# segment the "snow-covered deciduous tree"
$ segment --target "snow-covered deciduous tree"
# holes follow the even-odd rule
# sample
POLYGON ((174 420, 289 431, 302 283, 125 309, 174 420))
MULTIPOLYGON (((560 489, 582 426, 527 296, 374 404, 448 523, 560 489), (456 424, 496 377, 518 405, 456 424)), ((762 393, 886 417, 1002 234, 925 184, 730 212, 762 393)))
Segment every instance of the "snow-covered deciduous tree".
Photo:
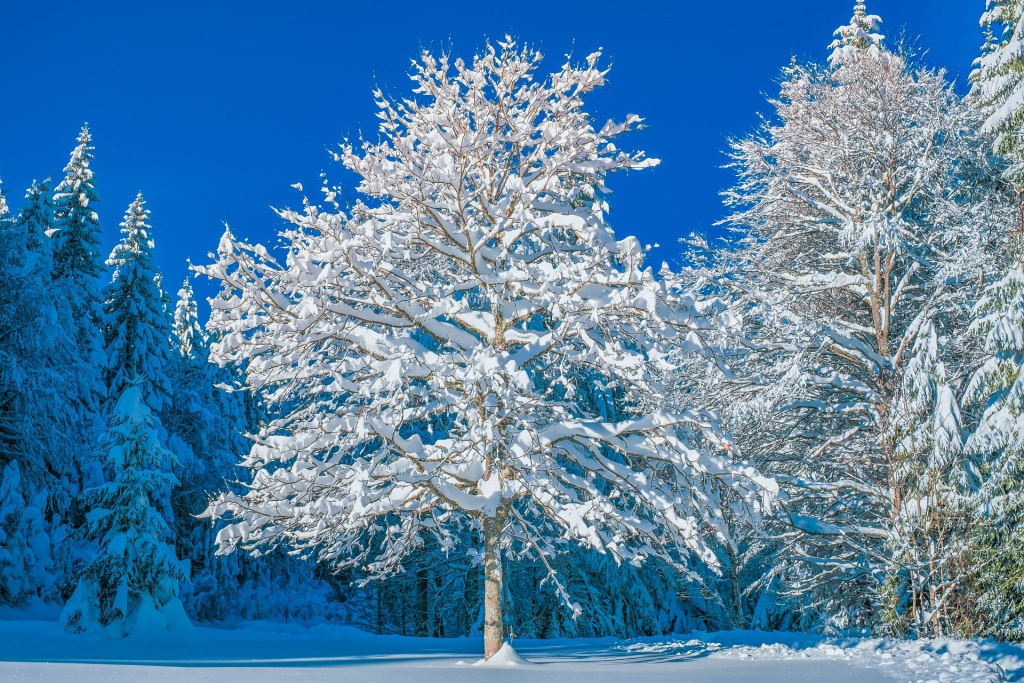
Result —
POLYGON ((165 370, 170 358, 171 324, 160 284, 160 271, 154 259, 152 229, 147 223, 150 213, 140 192, 128 209, 121 225, 123 238, 113 249, 107 263, 113 270, 112 281, 103 289, 107 361, 105 372, 110 397, 119 397, 126 387, 142 376, 146 380, 141 386, 147 403, 158 411, 170 397, 172 389, 165 370))
MULTIPOLYGON (((722 259, 711 279, 722 289, 733 292, 735 306, 744 313, 745 332, 757 343, 738 346, 735 371, 746 382, 728 386, 724 409, 745 453, 751 455, 789 491, 763 584, 777 579, 801 625, 839 630, 871 628, 879 623, 879 586, 893 568, 894 528, 913 482, 904 480, 896 445, 902 428, 894 416, 910 386, 902 381, 919 335, 931 320, 939 336, 955 340, 939 349, 949 377, 959 376, 970 308, 996 238, 988 226, 1002 224, 1008 206, 989 169, 976 113, 958 98, 942 73, 912 67, 906 55, 889 51, 862 29, 840 29, 840 36, 867 34, 870 39, 836 44, 829 67, 794 65, 785 71, 779 99, 773 102, 777 117, 754 136, 734 142, 733 155, 740 182, 726 197, 735 212, 727 221, 746 234, 741 250, 722 259)), ((864 25, 866 14, 859 7, 850 27, 864 25)))
POLYGON ((154 504, 154 498, 179 482, 167 469, 173 455, 160 444, 159 421, 147 404, 141 388, 137 382, 126 387, 111 411, 101 440, 99 456, 108 480, 83 492, 82 499, 87 509, 85 525, 77 531, 81 537, 99 543, 97 555, 82 572, 74 594, 64 607, 62 618, 66 630, 76 633, 91 631, 116 639, 140 632, 182 632, 192 628, 177 596, 180 581, 189 577, 188 563, 177 560, 171 538, 171 530, 163 515, 154 504))
POLYGON ((711 354, 701 336, 714 328, 714 304, 695 299, 666 269, 659 278, 643 266, 644 250, 635 238, 616 240, 608 225, 605 178, 610 172, 651 167, 657 162, 617 149, 616 137, 639 126, 637 116, 596 129, 583 109, 584 98, 606 78, 595 52, 580 66, 567 65, 546 79, 534 78, 541 55, 507 41, 483 51, 470 62, 424 53, 412 72, 415 99, 393 101, 376 91, 382 141, 343 146, 337 158, 360 177, 361 200, 347 214, 306 203, 304 212, 281 212, 295 227, 282 234, 288 251, 283 265, 266 250, 223 235, 216 264, 198 269, 228 286, 228 297, 213 299, 210 328, 223 335, 211 346, 218 363, 244 362, 249 388, 262 392, 275 411, 243 463, 254 475, 246 495, 225 494, 209 506, 210 517, 234 516, 218 537, 225 553, 240 545, 257 550, 286 540, 340 566, 363 562, 372 576, 400 571, 402 558, 428 536, 450 552, 461 528, 483 538, 485 656, 494 655, 502 641, 502 549, 529 553, 542 562, 572 541, 635 564, 656 556, 684 570, 691 558, 718 565, 708 540, 728 535, 722 508, 738 516, 755 515, 770 501, 775 486, 746 463, 733 461, 731 443, 707 412, 663 410, 658 398, 672 349, 711 354), (608 421, 582 388, 599 388, 626 416, 608 421))

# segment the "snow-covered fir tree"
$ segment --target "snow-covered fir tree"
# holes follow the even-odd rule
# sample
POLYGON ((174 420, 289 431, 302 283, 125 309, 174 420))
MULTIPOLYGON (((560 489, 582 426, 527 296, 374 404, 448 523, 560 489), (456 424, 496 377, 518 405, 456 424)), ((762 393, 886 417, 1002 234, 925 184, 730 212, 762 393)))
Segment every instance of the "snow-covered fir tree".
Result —
POLYGON ((743 315, 744 333, 757 342, 737 345, 733 365, 739 379, 712 389, 743 449, 782 484, 789 494, 770 542, 754 537, 749 548, 766 570, 756 587, 774 586, 782 598, 774 603, 794 627, 841 631, 882 627, 880 588, 897 569, 892 549, 906 545, 896 522, 916 481, 896 446, 904 426, 896 416, 909 386, 902 381, 919 336, 931 320, 940 338, 954 339, 940 348, 948 377, 960 376, 966 359, 962 351, 972 301, 996 240, 989 226, 1002 223, 1008 205, 989 168, 978 118, 956 95, 942 73, 913 67, 907 55, 890 51, 866 27, 876 23, 859 4, 850 25, 840 30, 828 67, 794 64, 784 72, 780 98, 772 102, 777 116, 756 135, 734 142, 733 157, 740 183, 725 196, 735 212, 727 221, 746 235, 738 252, 720 256, 707 281, 733 297, 734 310, 743 315))
POLYGON ((634 238, 616 240, 606 222, 605 177, 614 171, 649 167, 656 162, 617 149, 613 140, 639 124, 637 116, 596 130, 582 108, 584 96, 605 81, 595 52, 580 66, 566 65, 546 79, 533 78, 541 56, 508 40, 469 61, 424 53, 412 76, 418 99, 395 102, 377 92, 382 142, 344 145, 337 158, 360 177, 359 190, 368 198, 345 213, 308 204, 303 212, 282 212, 296 227, 283 233, 288 258, 282 266, 269 252, 224 234, 216 263, 199 270, 229 286, 231 298, 212 300, 211 328, 224 335, 211 346, 218 362, 244 362, 248 385, 278 409, 243 463, 255 473, 246 495, 227 493, 210 505, 210 516, 232 515, 236 521, 218 534, 224 552, 241 545, 255 550, 286 541, 340 567, 357 563, 381 578, 400 570, 403 557, 430 538, 451 553, 461 532, 471 532, 483 563, 485 656, 494 655, 502 642, 502 556, 531 555, 571 604, 549 559, 569 543, 580 543, 632 564, 656 557, 686 572, 693 560, 715 566, 720 561, 709 545, 728 534, 721 510, 754 517, 770 499, 775 484, 730 457, 730 443, 707 412, 661 410, 659 376, 673 347, 710 354, 701 337, 714 326, 711 311, 665 271, 660 279, 643 266, 644 250, 634 238), (626 417, 611 422, 581 397, 580 384, 600 386, 613 395, 626 417))
POLYGON ((69 400, 76 410, 81 433, 77 439, 85 451, 78 456, 81 461, 94 449, 93 434, 102 401, 106 394, 102 376, 104 361, 100 278, 105 268, 100 254, 101 232, 95 205, 98 201, 91 164, 94 150, 90 130, 86 124, 82 129, 76 146, 64 171, 65 177, 54 189, 54 243, 52 296, 58 311, 60 325, 76 345, 76 351, 68 362, 75 366, 72 380, 69 384, 69 400))
POLYGON ((18 295, 27 309, 20 314, 20 322, 35 321, 28 327, 31 344, 24 351, 25 358, 36 364, 39 381, 32 390, 34 403, 27 411, 29 418, 34 419, 33 442, 40 457, 31 460, 44 462, 46 466, 30 466, 28 473, 31 480, 44 470, 51 476, 45 484, 54 496, 51 507, 62 515, 77 489, 80 457, 84 449, 92 447, 87 430, 91 425, 80 424, 80 413, 75 410, 76 398, 90 388, 81 381, 93 373, 79 356, 76 340, 61 323, 72 317, 61 296, 53 293, 54 264, 53 260, 54 236, 57 231, 49 179, 29 187, 17 219, 17 226, 13 244, 23 274, 18 295))
POLYGON ((68 165, 64 169, 65 177, 55 188, 54 200, 56 208, 57 225, 60 231, 55 261, 55 278, 70 278, 83 289, 82 309, 91 315, 96 310, 86 308, 90 301, 83 297, 90 295, 93 302, 97 301, 95 282, 103 271, 99 250, 101 233, 98 216, 93 205, 98 202, 91 165, 93 157, 92 137, 87 124, 82 129, 68 165))
POLYGON ((985 115, 983 130, 994 135, 993 149, 1008 161, 1005 175, 1015 187, 1017 196, 1017 234, 1024 237, 1024 122, 1024 21, 1024 3, 1020 0, 986 0, 986 10, 980 20, 985 32, 985 42, 982 56, 975 60, 975 69, 971 74, 972 94, 985 115))
POLYGON ((967 441, 967 447, 982 472, 983 482, 974 499, 980 522, 971 541, 974 565, 977 569, 974 600, 981 633, 1004 638, 1021 638, 1024 634, 1024 623, 1020 617, 1024 608, 1024 555, 1020 550, 1024 537, 1024 379, 1020 376, 1024 357, 1024 273, 1018 261, 1002 278, 989 285, 977 306, 977 316, 971 328, 983 337, 987 358, 970 379, 965 403, 981 411, 980 422, 967 441))
POLYGON ((1024 3, 1020 0, 987 0, 986 9, 981 19, 981 24, 985 30, 986 39, 982 56, 975 61, 975 68, 970 77, 979 104, 985 109, 986 117, 984 128, 995 133, 995 149, 999 154, 1013 155, 1018 164, 1024 163, 1021 132, 1024 125, 1024 26, 1021 21, 1024 11, 1024 3))
POLYGON ((835 64, 857 58, 862 55, 877 57, 880 53, 884 36, 876 32, 882 20, 878 15, 868 15, 866 6, 862 1, 855 4, 854 13, 850 23, 839 28, 834 33, 836 38, 829 47, 833 51, 829 59, 830 63, 835 64))
MULTIPOLYGON (((50 212, 45 189, 35 185, 28 192, 23 210, 16 216, 11 215, 0 187, 0 466, 11 466, 11 481, 5 490, 9 501, 17 499, 30 502, 22 518, 8 510, 4 522, 8 527, 5 540, 0 542, 0 554, 11 554, 16 558, 28 558, 27 553, 14 547, 24 535, 9 525, 23 522, 33 527, 29 535, 34 542, 55 532, 58 536, 79 482, 78 459, 87 442, 75 405, 77 346, 60 325, 60 315, 52 291, 49 236, 50 212), (48 512, 48 519, 37 519, 31 510, 48 512), (34 529, 43 523, 45 531, 34 529)), ((18 579, 25 591, 3 591, 0 600, 23 601, 32 594, 45 599, 54 598, 49 589, 62 590, 66 583, 63 561, 49 567, 50 579, 29 586, 18 579)), ((37 547, 32 552, 41 558, 52 554, 37 547)), ((23 571, 9 566, 4 572, 23 571)), ((33 570, 22 568, 34 577, 33 570)))
POLYGON ((940 637, 955 632, 961 615, 957 601, 963 594, 969 580, 968 540, 973 520, 970 511, 971 493, 978 488, 977 471, 963 457, 963 420, 945 365, 940 359, 940 342, 934 325, 929 320, 918 333, 907 364, 893 418, 894 479, 903 486, 900 509, 894 510, 890 568, 884 593, 887 610, 885 617, 887 631, 903 635, 940 637))
POLYGON ((173 400, 162 410, 162 421, 168 432, 168 444, 182 468, 182 492, 174 496, 174 531, 179 556, 190 561, 193 571, 192 582, 182 590, 182 598, 189 616, 202 621, 217 621, 237 615, 264 618, 302 614, 306 610, 322 609, 325 596, 309 597, 310 603, 304 603, 288 585, 274 586, 273 581, 305 572, 312 574, 312 566, 300 567, 301 561, 284 554, 274 554, 262 559, 216 556, 215 530, 208 522, 196 518, 206 507, 211 497, 230 487, 237 487, 237 460, 250 446, 245 435, 258 427, 250 423, 245 408, 246 394, 222 389, 241 385, 233 367, 219 367, 209 362, 207 337, 198 320, 198 310, 190 280, 186 279, 178 293, 173 325, 173 349, 167 371, 173 390, 173 400), (266 595, 278 595, 285 610, 282 616, 266 595), (265 594, 261 612, 258 607, 260 593, 265 594))
POLYGON ((192 359, 201 359, 205 365, 208 351, 204 332, 198 318, 198 309, 190 279, 186 278, 179 292, 174 314, 173 329, 174 336, 177 340, 178 349, 182 357, 192 359))
POLYGON ((179 582, 189 577, 188 563, 177 560, 168 523, 153 501, 166 489, 178 485, 178 480, 167 470, 172 454, 160 444, 160 422, 147 404, 141 385, 145 380, 141 378, 125 388, 110 413, 101 439, 99 456, 107 480, 84 491, 81 498, 87 509, 85 525, 77 531, 79 536, 99 544, 95 557, 81 573, 75 593, 63 608, 62 619, 66 630, 74 633, 93 632, 117 639, 138 632, 188 631, 191 626, 178 598, 179 582))
POLYGON ((122 240, 114 247, 106 264, 113 269, 112 280, 103 290, 103 308, 105 316, 105 346, 107 357, 105 376, 110 397, 118 397, 138 376, 147 378, 141 387, 148 405, 159 411, 172 393, 166 370, 170 357, 171 324, 160 284, 160 270, 154 259, 152 229, 147 223, 150 213, 145 207, 143 196, 139 193, 128 209, 121 225, 122 240))
POLYGON ((170 359, 171 325, 153 254, 153 242, 144 200, 140 193, 129 207, 122 225, 122 239, 106 262, 113 268, 112 281, 103 289, 107 361, 104 366, 110 394, 117 397, 110 409, 98 454, 105 481, 83 491, 80 504, 85 510, 85 524, 76 532, 79 538, 99 545, 96 555, 80 574, 77 586, 62 615, 68 631, 99 631, 111 637, 123 637, 132 632, 149 629, 176 631, 190 627, 178 596, 179 581, 188 577, 188 562, 179 562, 175 554, 170 491, 180 482, 170 471, 175 456, 164 446, 166 434, 155 411, 170 402, 171 386, 166 372, 170 359))
POLYGON ((28 500, 23 495, 25 489, 17 459, 5 465, 0 483, 0 604, 21 606, 33 599, 47 598, 55 579, 52 571, 51 544, 44 512, 47 505, 47 491, 40 490, 28 500))
POLYGON ((25 201, 18 218, 25 235, 27 251, 37 254, 41 262, 39 266, 46 274, 52 280, 53 237, 56 227, 54 209, 51 195, 52 193, 51 181, 47 179, 40 183, 33 183, 26 192, 25 201))

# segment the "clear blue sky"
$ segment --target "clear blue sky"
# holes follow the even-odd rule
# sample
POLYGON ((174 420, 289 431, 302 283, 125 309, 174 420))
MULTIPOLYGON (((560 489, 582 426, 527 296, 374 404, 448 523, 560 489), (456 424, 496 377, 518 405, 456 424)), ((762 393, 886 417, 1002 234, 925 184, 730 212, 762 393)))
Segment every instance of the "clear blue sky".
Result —
MULTIPOLYGON (((347 136, 376 135, 371 90, 376 83, 397 94, 409 93, 408 64, 422 45, 470 56, 490 37, 498 40, 507 32, 541 48, 552 71, 570 50, 580 58, 601 46, 613 67, 608 85, 591 97, 591 110, 599 121, 633 112, 646 117, 650 129, 631 136, 633 145, 664 161, 660 168, 615 178, 612 220, 616 233, 662 244, 653 259, 676 259, 678 238, 696 230, 713 231, 712 224, 724 215, 718 193, 732 182, 730 172, 721 168, 727 138, 752 132, 780 71, 790 58, 824 60, 833 29, 849 20, 854 0, 723 0, 543 2, 348 2, 203 0, 103 2, 2 0, 0 50, 0 172, 13 207, 33 178, 60 177, 81 124, 88 120, 94 133, 96 175, 106 254, 119 236, 117 224, 137 191, 142 190, 152 211, 158 257, 173 294, 186 272, 186 258, 201 264, 216 245, 225 220, 239 236, 270 243, 281 222, 268 208, 300 205, 293 182, 318 189, 321 169, 350 188, 354 183, 325 152, 347 136)), ((885 34, 893 39, 903 31, 926 50, 925 62, 949 70, 962 92, 982 39, 978 24, 985 0, 868 0, 868 10, 883 17, 885 34)))

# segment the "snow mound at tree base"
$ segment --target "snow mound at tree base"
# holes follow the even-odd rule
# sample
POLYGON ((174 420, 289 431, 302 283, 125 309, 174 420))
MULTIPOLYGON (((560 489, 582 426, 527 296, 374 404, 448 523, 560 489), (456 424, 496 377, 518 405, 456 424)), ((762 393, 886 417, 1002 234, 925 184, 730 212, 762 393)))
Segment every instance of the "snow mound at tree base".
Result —
POLYGON ((517 653, 508 641, 489 659, 482 659, 474 663, 473 666, 490 667, 502 667, 531 666, 532 663, 524 659, 517 653))
POLYGON ((153 637, 160 637, 169 634, 176 636, 195 636, 195 629, 185 613, 180 601, 176 597, 160 608, 155 604, 150 596, 144 594, 137 607, 126 621, 125 630, 126 634, 153 637))

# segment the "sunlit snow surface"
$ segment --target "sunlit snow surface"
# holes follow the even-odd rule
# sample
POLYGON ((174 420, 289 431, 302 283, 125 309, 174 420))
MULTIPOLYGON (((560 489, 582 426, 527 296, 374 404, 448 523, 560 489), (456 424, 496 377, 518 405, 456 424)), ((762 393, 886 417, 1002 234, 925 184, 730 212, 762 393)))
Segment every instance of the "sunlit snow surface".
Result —
POLYGON ((745 683, 793 683, 825 681, 928 683, 1024 681, 1024 649, 987 642, 946 640, 914 642, 875 640, 826 640, 804 634, 734 632, 620 641, 612 639, 515 640, 515 652, 505 652, 506 665, 475 667, 483 645, 478 639, 424 639, 372 635, 351 628, 325 625, 309 628, 261 623, 243 624, 237 630, 197 629, 193 637, 158 640, 128 639, 117 642, 63 634, 53 621, 0 621, 0 681, 164 683, 172 681, 269 683, 277 681, 387 683, 446 681, 493 681, 619 683, 624 681, 745 683), (526 662, 516 664, 516 651, 526 662))

